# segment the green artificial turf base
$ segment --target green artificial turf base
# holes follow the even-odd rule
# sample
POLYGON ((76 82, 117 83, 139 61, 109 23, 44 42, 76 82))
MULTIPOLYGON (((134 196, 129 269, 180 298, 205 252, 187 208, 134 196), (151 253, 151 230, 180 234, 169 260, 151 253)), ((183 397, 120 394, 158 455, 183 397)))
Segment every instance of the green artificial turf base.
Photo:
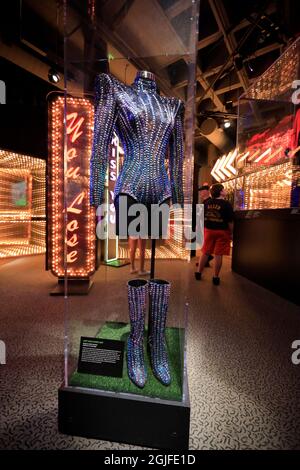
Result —
POLYGON ((69 382, 70 386, 77 386, 87 388, 93 388, 108 391, 138 394, 139 395, 169 400, 182 401, 182 360, 183 356, 182 351, 184 330, 177 328, 166 328, 166 339, 168 351, 170 370, 172 380, 170 386, 165 386, 158 381, 153 374, 151 368, 149 355, 146 349, 146 340, 147 332, 145 332, 144 351, 148 377, 145 387, 141 389, 132 383, 128 377, 126 347, 130 328, 129 324, 113 322, 106 322, 97 335, 97 337, 107 339, 120 340, 125 342, 125 348, 123 374, 122 378, 109 377, 75 372, 71 375, 69 382))
POLYGON ((111 267, 122 267, 130 264, 131 263, 125 260, 116 259, 114 260, 107 261, 102 264, 104 264, 111 267))

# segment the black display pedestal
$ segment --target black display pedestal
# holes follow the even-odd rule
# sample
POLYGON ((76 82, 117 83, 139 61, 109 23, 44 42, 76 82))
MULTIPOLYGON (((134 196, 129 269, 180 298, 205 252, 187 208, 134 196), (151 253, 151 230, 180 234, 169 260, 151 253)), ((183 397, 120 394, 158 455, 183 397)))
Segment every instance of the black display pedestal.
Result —
POLYGON ((185 388, 185 403, 147 398, 130 394, 118 394, 95 390, 72 387, 61 387, 58 392, 59 415, 58 420, 59 431, 65 434, 98 439, 160 449, 181 450, 188 450, 189 441, 190 407, 187 382, 185 388))
POLYGON ((234 233, 232 261, 232 267, 233 271, 266 288, 300 306, 299 279, 300 253, 299 247, 300 233, 300 208, 292 208, 290 209, 272 209, 241 211, 235 212, 234 233))

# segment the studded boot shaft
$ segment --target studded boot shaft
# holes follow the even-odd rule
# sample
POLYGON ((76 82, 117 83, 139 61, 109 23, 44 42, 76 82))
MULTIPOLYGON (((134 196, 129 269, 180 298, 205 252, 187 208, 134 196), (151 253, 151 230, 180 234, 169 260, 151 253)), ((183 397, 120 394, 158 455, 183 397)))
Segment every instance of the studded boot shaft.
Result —
POLYGON ((164 280, 154 279, 149 282, 150 306, 150 328, 148 342, 151 358, 151 363, 153 372, 157 379, 165 385, 169 385, 171 381, 165 337, 166 320, 170 293, 170 283, 164 280))
POLYGON ((127 360, 128 374, 131 381, 139 387, 143 388, 146 382, 147 376, 144 360, 144 351, 143 346, 144 328, 146 301, 148 290, 148 283, 144 280, 136 279, 128 282, 128 300, 131 329, 127 344, 127 360))

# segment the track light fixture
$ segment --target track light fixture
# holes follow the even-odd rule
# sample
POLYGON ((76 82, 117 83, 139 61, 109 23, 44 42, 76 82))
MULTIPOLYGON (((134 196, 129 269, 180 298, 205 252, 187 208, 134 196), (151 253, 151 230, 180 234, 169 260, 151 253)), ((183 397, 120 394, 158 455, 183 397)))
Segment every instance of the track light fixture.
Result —
POLYGON ((51 83, 56 84, 60 81, 60 76, 56 69, 52 68, 50 68, 48 74, 48 78, 51 83))

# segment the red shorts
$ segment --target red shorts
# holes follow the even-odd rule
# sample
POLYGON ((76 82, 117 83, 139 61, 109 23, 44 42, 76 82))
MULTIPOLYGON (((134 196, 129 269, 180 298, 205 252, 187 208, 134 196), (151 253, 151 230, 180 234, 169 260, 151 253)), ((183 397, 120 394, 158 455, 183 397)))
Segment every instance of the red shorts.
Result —
POLYGON ((203 254, 226 255, 230 255, 230 247, 231 235, 229 230, 215 230, 204 228, 204 243, 202 249, 203 254))

